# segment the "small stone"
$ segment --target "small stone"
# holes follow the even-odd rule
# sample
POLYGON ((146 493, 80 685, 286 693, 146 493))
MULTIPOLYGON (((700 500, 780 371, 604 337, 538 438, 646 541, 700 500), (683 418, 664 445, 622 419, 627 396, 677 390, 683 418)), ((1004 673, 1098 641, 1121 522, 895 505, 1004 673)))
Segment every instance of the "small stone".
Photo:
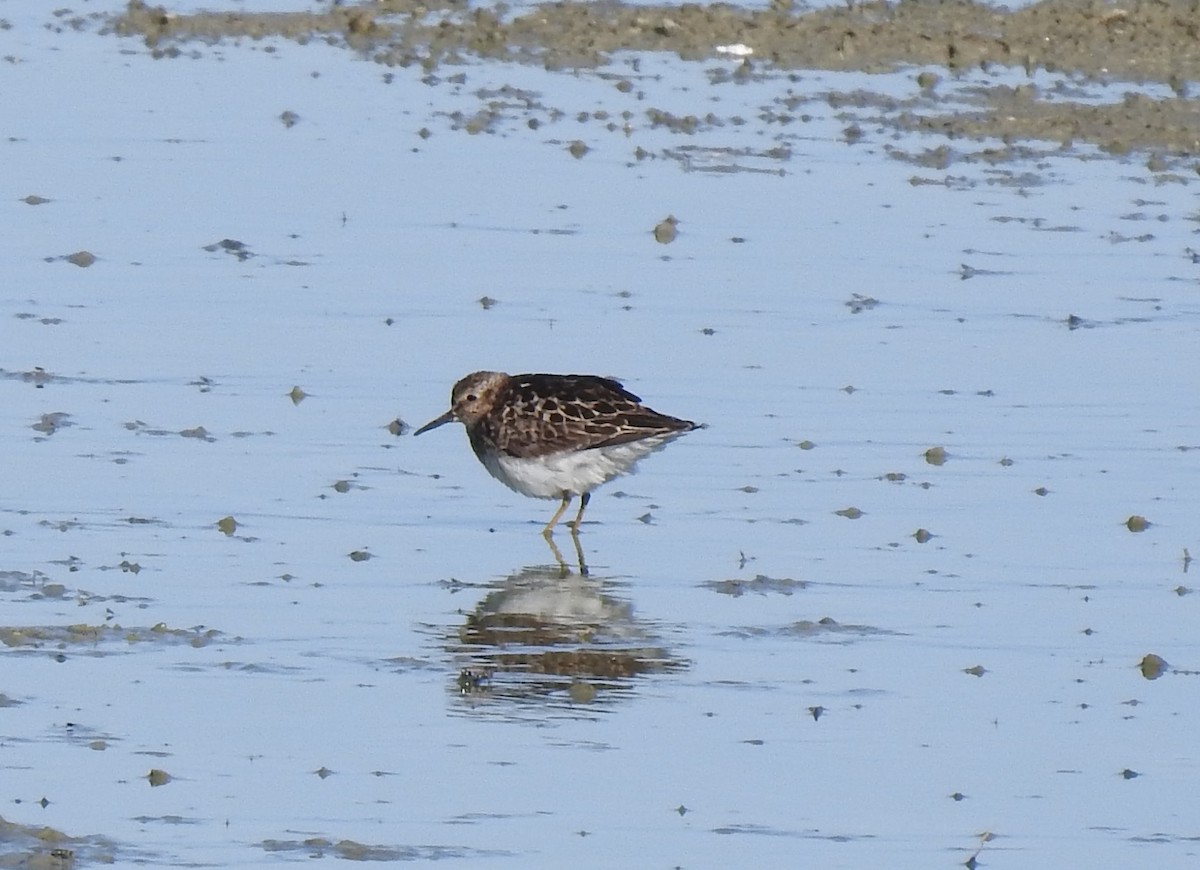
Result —
POLYGON ((679 221, 674 216, 669 216, 654 227, 653 234, 657 243, 664 244, 670 244, 676 239, 679 221))
POLYGON ((1138 666, 1144 678, 1148 680, 1156 680, 1166 672, 1169 667, 1168 663, 1161 657, 1156 654, 1147 654, 1140 662, 1138 666))

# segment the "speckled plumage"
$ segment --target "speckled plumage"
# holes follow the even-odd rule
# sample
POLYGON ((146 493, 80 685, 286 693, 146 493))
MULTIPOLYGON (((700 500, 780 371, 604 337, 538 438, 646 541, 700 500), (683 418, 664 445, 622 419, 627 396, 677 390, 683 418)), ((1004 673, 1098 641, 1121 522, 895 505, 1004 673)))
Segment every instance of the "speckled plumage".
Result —
POLYGON ((575 493, 581 497, 581 506, 571 529, 576 533, 592 489, 616 476, 631 472, 638 460, 698 426, 694 423, 659 413, 643 405, 640 399, 614 380, 591 375, 509 374, 481 371, 466 376, 453 386, 450 410, 417 430, 416 435, 453 421, 464 423, 472 448, 489 473, 514 490, 530 497, 561 498, 563 502, 543 532, 550 534, 575 493))

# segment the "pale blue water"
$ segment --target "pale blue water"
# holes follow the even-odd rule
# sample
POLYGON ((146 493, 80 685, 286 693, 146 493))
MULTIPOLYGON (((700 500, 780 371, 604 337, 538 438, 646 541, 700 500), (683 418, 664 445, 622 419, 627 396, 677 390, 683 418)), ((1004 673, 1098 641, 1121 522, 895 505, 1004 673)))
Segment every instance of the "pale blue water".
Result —
POLYGON ((991 831, 978 859, 985 867, 1187 865, 1195 862, 1193 672, 1200 661, 1184 548, 1196 551, 1197 282, 1194 181, 1155 178, 1140 157, 922 169, 888 158, 883 147, 936 147, 875 132, 851 147, 821 93, 859 87, 905 93, 913 77, 805 75, 797 82, 709 85, 704 66, 646 57, 632 95, 599 76, 469 64, 463 84, 427 84, 320 46, 223 45, 192 58, 152 61, 138 44, 86 32, 45 33, 42 12, 4 8, 11 62, 0 70, 6 176, 0 423, 4 460, 1 626, 165 626, 195 635, 8 647, 0 692, 20 705, 0 708, 5 820, 66 831, 80 862, 264 867, 299 860, 438 860, 441 866, 960 867, 991 831), (615 374, 659 410, 709 423, 595 495, 581 541, 591 576, 558 581, 538 531, 554 505, 520 498, 489 479, 455 427, 414 440, 385 430, 397 416, 416 426, 443 411, 456 378, 480 367, 615 374), (499 671, 476 692, 459 693, 459 670, 595 647, 651 668, 636 676, 587 676, 596 696, 571 695, 569 678, 499 671), (506 115, 494 133, 467 134, 447 115, 480 109, 478 91, 508 85, 534 92, 548 110, 506 115), (504 648, 468 645, 471 614, 499 609, 561 624, 504 648), (748 119, 687 137, 647 127, 646 108, 748 119), (756 119, 788 90, 813 96, 810 121, 779 128, 756 119), (770 168, 775 173, 686 171, 668 151, 705 148, 704 165, 770 168), (732 598, 710 584, 762 575, 789 583, 732 598), (1178 669, 1151 683, 1136 667, 1152 651, 1178 669), (681 220, 679 239, 663 247, 649 233, 669 213, 681 220), (1035 172, 1045 185, 992 184, 1004 170, 1035 172), (202 249, 226 237, 246 243, 251 259, 202 249), (82 249, 100 258, 89 269, 51 260, 82 249), (30 427, 57 411, 71 423, 48 436, 30 427), (58 377, 38 389, 23 375, 38 365, 58 377), (940 468, 922 457, 935 444, 951 455, 940 468), (625 132, 576 114, 604 110, 625 132), (1153 523, 1139 535, 1122 525, 1134 513, 1153 523), (913 176, 977 182, 913 186, 913 176), (578 161, 565 148, 577 138, 592 149, 578 161), (240 526, 229 538, 215 524, 231 514, 240 526), (852 314, 852 293, 880 303, 852 314), (211 441, 177 434, 202 425, 211 441), (174 778, 151 788, 152 767, 174 778))

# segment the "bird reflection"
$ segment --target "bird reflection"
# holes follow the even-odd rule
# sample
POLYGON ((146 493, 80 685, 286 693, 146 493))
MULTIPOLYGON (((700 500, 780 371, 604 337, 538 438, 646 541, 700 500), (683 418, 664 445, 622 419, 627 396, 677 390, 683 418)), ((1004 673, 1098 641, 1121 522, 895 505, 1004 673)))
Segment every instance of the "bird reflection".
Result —
MULTIPOLYGON (((543 536, 559 569, 559 578, 564 579, 570 575, 571 569, 555 542, 552 536, 546 535, 543 536)), ((570 536, 574 547, 578 568, 578 572, 581 577, 587 577, 589 572, 585 560, 580 538, 576 533, 570 536)))
POLYGON ((636 617, 631 603, 613 593, 613 583, 564 570, 563 560, 556 558, 557 565, 530 566, 495 583, 458 629, 451 651, 461 663, 455 683, 455 693, 474 703, 486 700, 539 701, 576 705, 612 700, 632 690, 631 678, 644 674, 677 670, 685 664, 662 646, 651 625, 636 617))

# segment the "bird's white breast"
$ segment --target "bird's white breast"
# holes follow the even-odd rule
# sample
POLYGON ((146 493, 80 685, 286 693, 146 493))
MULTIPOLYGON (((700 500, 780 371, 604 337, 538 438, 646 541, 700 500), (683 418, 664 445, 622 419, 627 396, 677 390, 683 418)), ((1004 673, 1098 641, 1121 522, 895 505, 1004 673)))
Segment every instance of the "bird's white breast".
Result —
POLYGON ((564 492, 582 494, 617 476, 631 471, 638 460, 660 448, 682 433, 673 432, 665 435, 648 437, 637 441, 582 450, 569 450, 538 457, 517 457, 502 453, 490 452, 480 457, 487 470, 498 480, 523 495, 541 498, 561 498, 564 492))

